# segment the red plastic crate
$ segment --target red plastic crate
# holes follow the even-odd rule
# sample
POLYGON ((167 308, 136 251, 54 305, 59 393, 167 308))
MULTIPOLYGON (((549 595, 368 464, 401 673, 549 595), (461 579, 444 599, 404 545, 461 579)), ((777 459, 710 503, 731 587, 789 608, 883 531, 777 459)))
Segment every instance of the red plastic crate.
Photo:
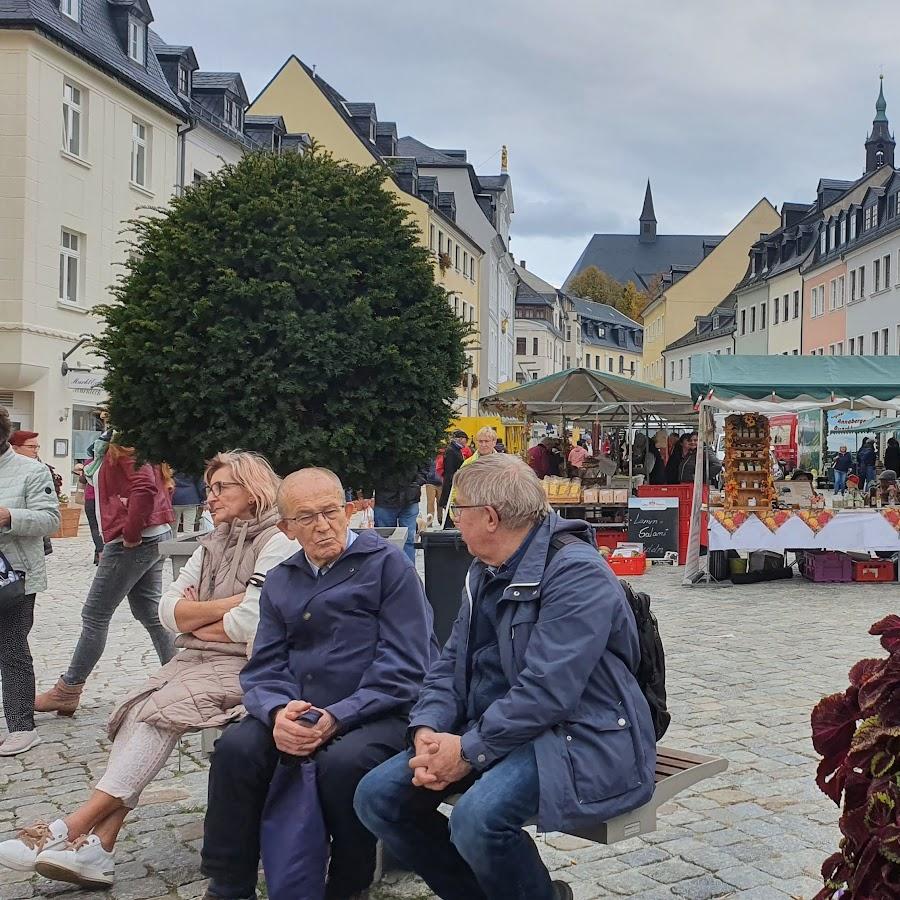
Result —
POLYGON ((595 539, 597 547, 605 547, 610 549, 614 549, 622 542, 627 542, 628 538, 627 529, 615 529, 597 528, 595 531, 595 539))
POLYGON ((891 560, 872 559, 863 561, 852 560, 852 577, 854 582, 878 582, 882 583, 895 581, 894 570, 894 564, 891 560))
POLYGON ((620 577, 642 575, 646 573, 647 559, 645 555, 641 555, 636 557, 608 557, 606 560, 615 574, 620 577))
POLYGON ((852 581, 852 566, 850 557, 839 551, 803 551, 800 561, 800 570, 802 575, 809 580, 816 582, 838 582, 843 583, 852 581))
MULTIPOLYGON (((679 497, 679 507, 682 512, 686 506, 689 513, 693 492, 693 484, 665 485, 652 485, 644 484, 637 488, 638 497, 679 497)), ((703 486, 703 496, 704 502, 708 500, 708 485, 703 486)))

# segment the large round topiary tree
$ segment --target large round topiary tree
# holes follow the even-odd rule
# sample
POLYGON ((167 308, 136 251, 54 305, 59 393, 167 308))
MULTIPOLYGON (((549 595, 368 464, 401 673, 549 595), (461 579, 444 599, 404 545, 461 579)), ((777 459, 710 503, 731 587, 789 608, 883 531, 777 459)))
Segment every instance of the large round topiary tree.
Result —
POLYGON ((387 173, 378 167, 359 168, 318 150, 304 154, 252 154, 188 190, 160 215, 136 220, 134 247, 111 303, 99 308, 107 326, 96 346, 106 362, 110 415, 125 440, 152 461, 168 461, 176 470, 199 472, 205 459, 220 450, 241 447, 263 451, 281 474, 309 465, 331 466, 350 484, 366 488, 428 460, 441 440, 465 365, 466 327, 451 312, 444 289, 434 283, 432 262, 403 203, 383 186, 387 173))

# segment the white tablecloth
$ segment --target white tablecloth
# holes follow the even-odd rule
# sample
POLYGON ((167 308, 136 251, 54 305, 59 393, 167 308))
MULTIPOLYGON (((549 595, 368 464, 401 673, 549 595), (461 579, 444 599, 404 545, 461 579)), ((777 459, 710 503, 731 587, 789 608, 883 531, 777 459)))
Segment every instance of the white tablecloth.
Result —
POLYGON ((732 535, 713 515, 709 520, 709 550, 767 550, 782 551, 792 549, 826 549, 852 551, 900 551, 900 534, 878 510, 856 510, 851 511, 835 511, 835 517, 816 533, 798 515, 793 515, 774 532, 753 513, 732 535))

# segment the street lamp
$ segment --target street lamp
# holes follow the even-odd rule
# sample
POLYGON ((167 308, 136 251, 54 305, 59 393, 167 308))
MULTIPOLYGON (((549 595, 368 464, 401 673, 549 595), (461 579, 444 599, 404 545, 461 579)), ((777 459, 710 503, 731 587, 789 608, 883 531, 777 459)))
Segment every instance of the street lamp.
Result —
POLYGON ((71 372, 79 373, 82 372, 91 372, 93 368, 71 367, 67 364, 67 359, 81 347, 93 341, 93 335, 87 334, 82 334, 79 338, 78 342, 66 352, 62 354, 61 373, 64 377, 71 372))

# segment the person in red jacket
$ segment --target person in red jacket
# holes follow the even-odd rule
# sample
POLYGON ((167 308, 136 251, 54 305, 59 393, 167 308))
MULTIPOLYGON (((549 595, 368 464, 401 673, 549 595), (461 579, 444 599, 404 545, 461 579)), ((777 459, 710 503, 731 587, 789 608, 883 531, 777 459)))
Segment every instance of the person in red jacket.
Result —
POLYGON ((82 629, 68 669, 51 689, 35 697, 35 711, 71 716, 77 709, 85 682, 105 650, 111 617, 126 595, 133 615, 147 630, 162 665, 166 664, 175 654, 173 637, 160 622, 158 608, 162 590, 163 559, 159 556, 158 544, 170 537, 173 514, 171 499, 174 484, 169 468, 138 463, 134 449, 121 446, 114 442, 98 441, 94 445, 101 464, 93 472, 98 517, 104 545, 97 570, 82 611, 82 629))

